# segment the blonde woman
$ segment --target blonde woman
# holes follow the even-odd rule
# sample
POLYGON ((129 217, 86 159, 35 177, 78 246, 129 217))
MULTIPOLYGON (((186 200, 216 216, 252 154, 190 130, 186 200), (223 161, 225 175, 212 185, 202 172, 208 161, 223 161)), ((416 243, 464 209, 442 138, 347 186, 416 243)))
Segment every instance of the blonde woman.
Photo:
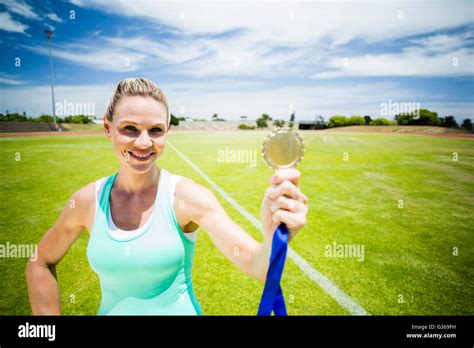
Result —
POLYGON ((172 173, 156 165, 156 161, 163 153, 170 124, 169 106, 165 95, 152 81, 142 78, 130 78, 119 82, 108 105, 104 119, 104 134, 111 139, 120 167, 117 173, 100 179, 81 188, 72 195, 73 205, 67 204, 57 221, 39 243, 37 260, 29 262, 27 268, 27 284, 33 315, 61 315, 59 286, 56 277, 55 267, 85 227, 90 235, 86 253, 91 267, 99 276, 102 296, 98 315, 201 315, 202 311, 194 292, 191 275, 196 233, 199 226, 208 233, 212 241, 221 252, 242 271, 254 278, 265 281, 269 263, 273 233, 280 222, 287 225, 291 238, 306 224, 307 198, 298 188, 299 172, 295 169, 278 171, 271 179, 271 185, 265 193, 261 206, 261 215, 263 242, 259 244, 229 217, 211 191, 189 179, 172 173), (239 249, 238 256, 234 255, 235 248, 239 249))

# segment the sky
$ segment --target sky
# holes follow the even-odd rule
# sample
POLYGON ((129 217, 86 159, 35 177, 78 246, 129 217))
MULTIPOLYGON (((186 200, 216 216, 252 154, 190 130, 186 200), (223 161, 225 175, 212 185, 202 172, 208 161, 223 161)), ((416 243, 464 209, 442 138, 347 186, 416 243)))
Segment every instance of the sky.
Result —
POLYGON ((0 0, 0 112, 26 112, 30 117, 52 112, 48 44, 43 29, 53 30, 52 49, 56 104, 72 105, 71 114, 84 104, 98 117, 102 117, 115 84, 123 78, 142 76, 153 80, 167 95, 171 111, 175 115, 210 119, 214 113, 227 120, 238 120, 242 114, 253 120, 265 112, 274 118, 287 120, 294 110, 297 120, 312 120, 319 114, 327 119, 333 115, 368 115, 390 119, 394 116, 385 112, 387 105, 414 105, 438 112, 439 116, 454 115, 460 122, 465 118, 474 119, 474 1, 205 1, 95 0, 42 0, 0 0))

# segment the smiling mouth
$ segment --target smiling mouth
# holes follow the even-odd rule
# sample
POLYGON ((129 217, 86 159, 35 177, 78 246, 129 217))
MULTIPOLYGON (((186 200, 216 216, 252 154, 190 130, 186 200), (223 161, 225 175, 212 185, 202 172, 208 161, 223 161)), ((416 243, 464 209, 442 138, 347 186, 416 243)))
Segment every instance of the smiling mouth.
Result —
POLYGON ((128 151, 127 152, 130 158, 133 158, 139 161, 146 161, 153 157, 153 155, 156 153, 151 151, 147 152, 128 151))

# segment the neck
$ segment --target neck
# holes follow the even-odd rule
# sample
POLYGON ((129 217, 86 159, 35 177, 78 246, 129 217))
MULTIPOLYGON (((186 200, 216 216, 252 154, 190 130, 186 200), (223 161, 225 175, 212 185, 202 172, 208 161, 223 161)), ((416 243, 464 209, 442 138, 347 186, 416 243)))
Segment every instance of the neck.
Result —
POLYGON ((161 172, 161 169, 154 165, 145 173, 134 173, 127 169, 122 166, 121 167, 115 181, 114 186, 120 191, 125 192, 129 194, 134 194, 138 193, 145 192, 155 187, 161 172))

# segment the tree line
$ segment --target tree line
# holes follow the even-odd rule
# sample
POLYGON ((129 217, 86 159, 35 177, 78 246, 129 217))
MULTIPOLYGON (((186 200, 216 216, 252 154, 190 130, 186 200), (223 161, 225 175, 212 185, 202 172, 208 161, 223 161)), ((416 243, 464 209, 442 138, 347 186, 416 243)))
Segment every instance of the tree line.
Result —
MULTIPOLYGON (((39 122, 54 123, 54 117, 50 115, 44 114, 38 117, 30 117, 26 115, 26 111, 21 114, 17 113, 9 113, 7 110, 6 114, 0 113, 0 122, 39 122)), ((95 117, 91 116, 79 115, 72 116, 67 116, 63 118, 56 115, 56 123, 67 123, 86 124, 90 122, 95 117)))
POLYGON ((454 116, 438 117, 438 113, 425 109, 420 109, 410 113, 402 113, 395 115, 393 121, 383 118, 377 118, 373 120, 370 116, 357 116, 347 117, 338 115, 332 116, 329 120, 328 127, 336 127, 356 125, 373 125, 377 126, 400 125, 427 125, 444 127, 449 128, 464 128, 472 131, 472 120, 469 118, 464 119, 461 125, 458 124, 454 116))

